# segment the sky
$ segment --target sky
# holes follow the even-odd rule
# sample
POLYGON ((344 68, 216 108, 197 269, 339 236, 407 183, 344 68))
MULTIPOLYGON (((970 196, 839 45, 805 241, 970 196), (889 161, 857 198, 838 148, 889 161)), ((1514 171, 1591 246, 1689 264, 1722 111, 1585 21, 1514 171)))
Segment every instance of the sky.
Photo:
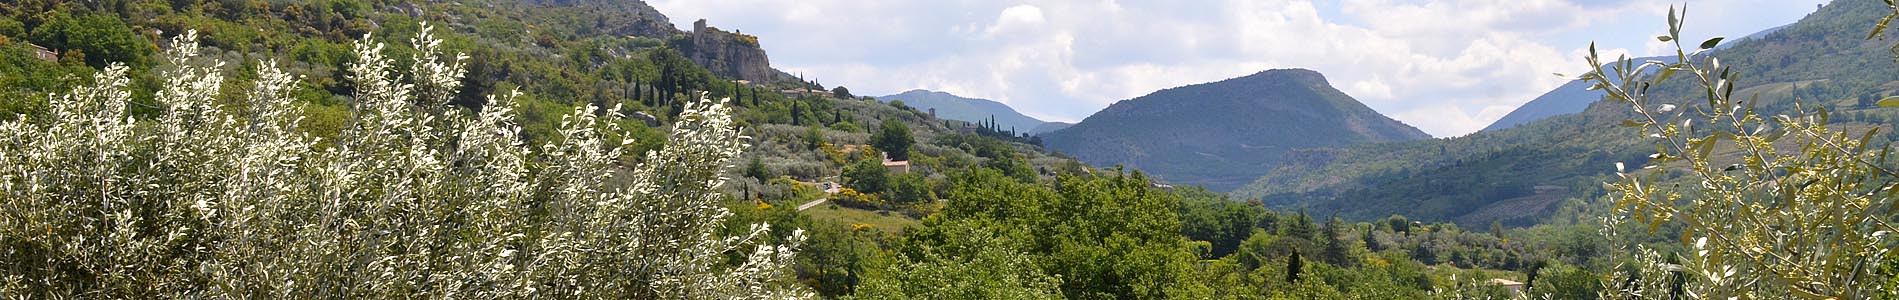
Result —
MULTIPOLYGON (((1462 136, 1481 129, 1518 106, 1566 82, 1554 73, 1575 75, 1590 69, 1583 59, 1592 41, 1607 58, 1620 55, 1651 56, 1673 52, 1654 38, 1666 33, 1666 12, 1679 2, 1640 0, 1175 0, 1171 1, 1095 0, 652 0, 651 4, 686 31, 696 19, 708 19, 711 26, 758 36, 775 68, 804 76, 828 87, 842 85, 859 95, 880 96, 919 88, 1003 102, 1030 116, 1049 121, 1077 122, 1113 103, 1167 88, 1243 76, 1270 69, 1301 68, 1322 72, 1333 86, 1387 115, 1439 137, 1462 136)), ((1796 21, 1817 9, 1822 0, 1690 0, 1683 37, 1693 43, 1716 36, 1739 37, 1796 21)))

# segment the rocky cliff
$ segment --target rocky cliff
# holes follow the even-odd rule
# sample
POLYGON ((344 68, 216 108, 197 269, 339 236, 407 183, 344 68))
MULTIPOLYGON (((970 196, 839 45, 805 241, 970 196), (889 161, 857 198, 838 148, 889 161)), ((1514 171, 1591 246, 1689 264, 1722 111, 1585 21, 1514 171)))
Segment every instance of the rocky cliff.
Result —
POLYGON ((773 79, 776 73, 770 66, 766 52, 760 47, 757 37, 737 32, 727 32, 707 25, 707 21, 702 19, 695 22, 693 31, 687 34, 684 39, 675 39, 675 46, 690 57, 695 62, 721 77, 758 82, 767 82, 773 79))
MULTIPOLYGON (((668 45, 719 77, 765 83, 790 77, 771 68, 765 51, 760 45, 757 37, 736 32, 728 32, 709 26, 705 19, 698 20, 690 32, 683 31, 673 25, 668 17, 644 1, 608 0, 521 0, 523 4, 552 8, 585 10, 599 13, 591 16, 593 25, 577 28, 577 34, 586 35, 604 34, 614 36, 651 38, 665 40, 668 45)), ((394 12, 412 15, 422 15, 419 9, 411 11, 398 8, 394 12)))

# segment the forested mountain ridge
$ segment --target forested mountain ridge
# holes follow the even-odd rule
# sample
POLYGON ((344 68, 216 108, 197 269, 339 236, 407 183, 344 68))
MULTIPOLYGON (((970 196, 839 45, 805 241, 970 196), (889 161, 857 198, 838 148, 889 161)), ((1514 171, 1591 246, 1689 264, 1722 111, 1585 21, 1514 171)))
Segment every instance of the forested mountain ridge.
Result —
POLYGON ((1122 165, 1147 172, 1161 180, 1178 184, 1201 185, 1216 191, 1230 190, 1256 178, 1278 164, 1282 154, 1292 149, 1362 143, 1424 139, 1430 137, 1418 129, 1382 115, 1331 86, 1320 73, 1300 68, 1266 71, 1221 81, 1166 89, 1116 103, 1070 127, 1041 135, 1050 149, 1071 155, 1096 166, 1122 165))
POLYGON ((975 122, 986 122, 993 120, 999 128, 1034 135, 1061 128, 1058 125, 1022 114, 1006 104, 992 100, 962 97, 945 92, 924 90, 918 89, 892 95, 873 97, 882 102, 900 101, 905 105, 924 111, 934 110, 939 118, 975 122))
POLYGON ((1582 180, 1609 173, 1614 162, 1645 162, 1645 144, 1615 135, 1634 135, 1633 131, 1611 126, 1624 118, 1625 107, 1598 104, 1581 113, 1557 116, 1496 132, 1480 132, 1456 138, 1305 149, 1288 152, 1284 163, 1256 181, 1229 194, 1236 199, 1259 199, 1271 207, 1300 208, 1320 214, 1333 214, 1350 219, 1370 219, 1397 214, 1424 220, 1454 221, 1461 224, 1481 224, 1497 221, 1515 225, 1535 224, 1573 191, 1596 191, 1582 180), (1504 213, 1490 216, 1492 204, 1504 213))
MULTIPOLYGON (((1535 224, 1555 208, 1555 203, 1565 198, 1591 198, 1602 192, 1598 187, 1617 161, 1639 166, 1653 150, 1653 145, 1635 138, 1639 134, 1618 124, 1627 118, 1627 106, 1598 102, 1578 114, 1555 116, 1510 128, 1448 139, 1407 143, 1363 145, 1296 152, 1270 174, 1229 194, 1240 199, 1258 198, 1271 205, 1284 208, 1298 207, 1360 219, 1402 214, 1413 218, 1475 224, 1498 220, 1514 224, 1535 224)), ((1794 98, 1810 105, 1824 105, 1834 112, 1835 121, 1862 122, 1882 126, 1895 117, 1892 111, 1869 109, 1878 96, 1893 93, 1899 69, 1893 66, 1889 43, 1865 38, 1867 27, 1883 16, 1867 1, 1838 1, 1793 24, 1755 38, 1741 39, 1710 53, 1744 76, 1736 85, 1735 96, 1750 99, 1758 95, 1757 108, 1766 114, 1788 111, 1794 98)), ((1698 103, 1680 101, 1702 95, 1683 79, 1650 88, 1651 95, 1689 109, 1698 103)))

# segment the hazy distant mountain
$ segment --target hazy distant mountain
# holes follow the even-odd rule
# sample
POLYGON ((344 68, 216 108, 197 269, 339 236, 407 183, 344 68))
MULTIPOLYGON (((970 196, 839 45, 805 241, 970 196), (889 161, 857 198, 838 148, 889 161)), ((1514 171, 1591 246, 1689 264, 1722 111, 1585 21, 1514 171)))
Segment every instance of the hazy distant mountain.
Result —
MULTIPOLYGON (((1587 91, 1588 84, 1578 81, 1571 81, 1528 102, 1486 127, 1481 131, 1493 131, 1508 128, 1554 116, 1581 112, 1591 104, 1606 95, 1603 91, 1587 91)), ((1793 25, 1789 24, 1763 30, 1750 35, 1724 42, 1716 49, 1727 49, 1741 41, 1750 40, 1759 40, 1773 33, 1793 25)), ((1675 56, 1661 56, 1659 57, 1646 57, 1633 59, 1638 62, 1653 61, 1675 62, 1675 56)))
POLYGON ((1291 149, 1373 142, 1412 140, 1430 138, 1428 134, 1379 113, 1332 87, 1320 73, 1300 68, 1267 71, 1222 81, 1171 88, 1116 103, 1071 127, 1042 135, 1047 146, 1098 166, 1124 165, 1176 184, 1203 185, 1215 191, 1230 190, 1261 176, 1277 164, 1282 154, 1291 149))
POLYGON ((1059 122, 1047 122, 1029 131, 1030 133, 1035 134, 1045 133, 1068 128, 1073 126, 1073 123, 1059 122))
POLYGON ((999 128, 1005 130, 1012 128, 1018 132, 1036 134, 1067 127, 1061 123, 1047 122, 1022 114, 1005 104, 991 100, 961 97, 950 93, 925 90, 912 90, 898 94, 874 97, 883 103, 898 100, 920 111, 935 109, 939 118, 974 122, 985 121, 993 117, 999 128))
POLYGON ((1524 104, 1485 128, 1481 131, 1494 131, 1518 126, 1527 123, 1555 116, 1581 112, 1592 103, 1599 100, 1606 95, 1603 91, 1591 91, 1586 88, 1591 84, 1581 81, 1571 81, 1524 104))

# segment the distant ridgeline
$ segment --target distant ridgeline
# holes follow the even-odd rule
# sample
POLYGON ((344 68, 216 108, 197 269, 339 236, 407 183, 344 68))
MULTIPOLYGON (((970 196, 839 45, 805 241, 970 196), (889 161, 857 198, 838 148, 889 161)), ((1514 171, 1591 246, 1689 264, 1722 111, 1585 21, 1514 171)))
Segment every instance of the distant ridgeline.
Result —
MULTIPOLYGON (((1513 127, 1546 118, 1560 115, 1580 113, 1591 104, 1599 100, 1607 94, 1602 91, 1592 91, 1587 89, 1589 85, 1581 81, 1573 80, 1524 104, 1485 128, 1481 131, 1494 131, 1513 127)), ((1740 41, 1761 39, 1790 25, 1785 25, 1764 30, 1738 39, 1727 41, 1715 49, 1728 49, 1740 41)), ((1677 57, 1671 56, 1644 57, 1631 59, 1636 62, 1659 61, 1669 63, 1674 63, 1677 57)))
POLYGON ((1228 191, 1252 181, 1278 165, 1284 153, 1293 149, 1353 144, 1427 139, 1429 135, 1413 127, 1384 116, 1331 86, 1320 73, 1302 68, 1266 71, 1221 81, 1166 89, 1143 96, 1118 102, 1068 128, 1044 134, 1045 143, 1053 150, 1072 155, 1095 166, 1123 165, 1146 172, 1163 181, 1176 184, 1201 185, 1216 191, 1228 191))
POLYGON ((878 100, 883 102, 900 101, 906 105, 922 111, 933 111, 939 118, 976 122, 993 120, 1001 130, 1008 130, 1035 135, 1067 127, 1072 124, 1057 122, 1048 122, 1024 115, 1005 104, 987 99, 967 98, 944 92, 921 90, 912 90, 897 94, 875 97, 878 100))
MULTIPOLYGON (((1363 145, 1295 151, 1268 175, 1228 194, 1239 199, 1258 198, 1277 208, 1304 208, 1321 215, 1337 214, 1352 219, 1373 219, 1400 213, 1415 219, 1481 224, 1493 221, 1522 225, 1537 223, 1566 199, 1598 197, 1616 162, 1640 166, 1655 147, 1631 129, 1617 125, 1628 117, 1628 107, 1596 101, 1595 93, 1571 92, 1579 86, 1567 85, 1520 108, 1514 115, 1536 116, 1515 127, 1502 120, 1485 131, 1461 137, 1413 142, 1363 145), (1578 106, 1580 111, 1564 112, 1578 106)), ((1883 17, 1874 1, 1837 1, 1791 25, 1735 41, 1712 53, 1723 65, 1743 74, 1734 93, 1769 116, 1791 109, 1796 98, 1810 109, 1819 105, 1832 112, 1833 121, 1861 127, 1884 126, 1899 116, 1899 111, 1871 109, 1874 101, 1899 90, 1899 68, 1892 63, 1891 41, 1865 40, 1867 27, 1883 17)), ((1701 91, 1682 78, 1650 88, 1651 97, 1689 109, 1698 109, 1701 91)))

